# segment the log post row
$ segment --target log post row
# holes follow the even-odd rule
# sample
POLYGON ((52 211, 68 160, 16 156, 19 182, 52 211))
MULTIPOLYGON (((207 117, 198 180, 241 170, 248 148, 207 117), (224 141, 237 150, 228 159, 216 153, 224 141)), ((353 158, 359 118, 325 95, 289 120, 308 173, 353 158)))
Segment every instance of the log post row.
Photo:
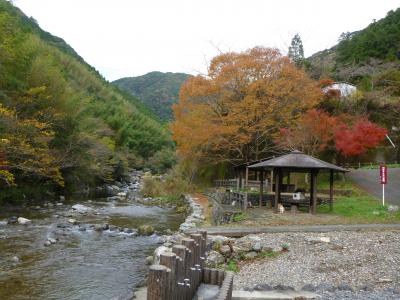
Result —
POLYGON ((220 286, 220 290, 217 300, 224 300, 231 299, 233 277, 231 273, 221 270, 205 268, 205 258, 207 243, 207 231, 200 231, 199 233, 191 234, 189 238, 182 239, 182 245, 174 245, 171 253, 162 253, 160 256, 160 265, 151 265, 149 271, 147 300, 191 300, 195 294, 198 288, 201 283, 211 284, 220 286))

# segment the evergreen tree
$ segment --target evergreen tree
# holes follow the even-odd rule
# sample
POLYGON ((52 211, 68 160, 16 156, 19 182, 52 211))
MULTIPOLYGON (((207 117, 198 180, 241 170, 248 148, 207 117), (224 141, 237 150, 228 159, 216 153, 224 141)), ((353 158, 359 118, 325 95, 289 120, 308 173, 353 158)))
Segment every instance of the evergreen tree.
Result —
POLYGON ((299 34, 296 34, 292 39, 290 47, 289 45, 288 55, 296 65, 296 66, 300 67, 303 64, 304 60, 304 51, 302 42, 301 38, 299 34))

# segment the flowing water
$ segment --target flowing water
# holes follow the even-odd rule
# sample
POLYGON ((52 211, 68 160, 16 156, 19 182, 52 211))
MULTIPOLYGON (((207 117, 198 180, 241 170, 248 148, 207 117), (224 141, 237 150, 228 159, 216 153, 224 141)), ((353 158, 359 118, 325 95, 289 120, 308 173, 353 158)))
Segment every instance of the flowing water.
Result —
POLYGON ((157 235, 147 236, 136 236, 127 229, 132 229, 144 224, 152 224, 159 233, 166 229, 176 230, 184 219, 183 215, 176 214, 174 210, 155 207, 141 206, 130 200, 118 201, 107 201, 101 198, 94 201, 78 202, 94 209, 88 215, 76 214, 71 215, 71 206, 74 202, 48 208, 31 207, 12 211, 0 211, 0 220, 15 215, 32 219, 31 225, 7 225, 0 223, 0 300, 42 299, 131 299, 134 287, 143 283, 147 270, 145 260, 157 246, 159 239, 157 235), (116 228, 98 232, 90 224, 108 224, 123 228, 127 228, 125 233, 116 228), (48 237, 59 239, 56 244, 46 247, 44 243, 48 237), (81 227, 68 225, 68 219, 72 217, 81 222, 81 227))

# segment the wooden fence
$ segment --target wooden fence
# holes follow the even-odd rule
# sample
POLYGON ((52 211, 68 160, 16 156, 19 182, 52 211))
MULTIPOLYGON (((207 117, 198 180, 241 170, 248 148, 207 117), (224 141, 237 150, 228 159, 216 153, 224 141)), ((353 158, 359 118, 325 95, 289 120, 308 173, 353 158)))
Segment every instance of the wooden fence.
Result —
POLYGON ((240 208, 240 209, 245 210, 248 208, 248 200, 247 196, 248 194, 244 192, 229 192, 229 200, 230 204, 240 208))
POLYGON ((182 240, 181 245, 174 245, 171 253, 164 253, 160 255, 160 264, 150 266, 148 279, 147 300, 192 300, 200 284, 203 283, 219 285, 219 291, 216 298, 218 300, 230 300, 232 296, 233 277, 232 273, 214 269, 209 269, 204 267, 206 250, 207 234, 206 230, 189 236, 191 237, 182 240))
POLYGON ((226 187, 226 188, 230 187, 234 188, 238 188, 239 184, 239 180, 237 179, 224 179, 222 180, 216 180, 214 181, 215 185, 215 187, 226 187))

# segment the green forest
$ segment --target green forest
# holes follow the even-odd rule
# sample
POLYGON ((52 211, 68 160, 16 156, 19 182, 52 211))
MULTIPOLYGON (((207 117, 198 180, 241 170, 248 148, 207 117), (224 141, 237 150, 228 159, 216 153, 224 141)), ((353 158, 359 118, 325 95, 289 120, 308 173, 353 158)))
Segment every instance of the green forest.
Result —
POLYGON ((179 92, 182 84, 188 79, 189 75, 182 73, 173 73, 151 72, 142 76, 121 78, 112 83, 123 90, 139 98, 139 100, 156 114, 160 118, 164 121, 169 121, 173 119, 172 105, 178 102, 179 98, 179 92))
POLYGON ((173 161, 174 146, 167 130, 137 99, 122 92, 102 78, 96 70, 84 62, 69 45, 62 40, 40 29, 35 20, 27 17, 17 8, 5 0, 0 0, 0 102, 1 166, 0 175, 2 191, 0 200, 42 197, 45 190, 51 195, 61 192, 67 193, 123 178, 130 167, 144 167, 149 166, 161 168, 169 167, 173 161))
POLYGON ((350 33, 341 33, 340 42, 337 47, 338 62, 342 64, 358 64, 363 62, 367 62, 370 58, 375 58, 388 61, 395 60, 400 58, 400 8, 395 11, 390 11, 385 18, 378 21, 374 21, 366 28, 361 31, 350 33))

